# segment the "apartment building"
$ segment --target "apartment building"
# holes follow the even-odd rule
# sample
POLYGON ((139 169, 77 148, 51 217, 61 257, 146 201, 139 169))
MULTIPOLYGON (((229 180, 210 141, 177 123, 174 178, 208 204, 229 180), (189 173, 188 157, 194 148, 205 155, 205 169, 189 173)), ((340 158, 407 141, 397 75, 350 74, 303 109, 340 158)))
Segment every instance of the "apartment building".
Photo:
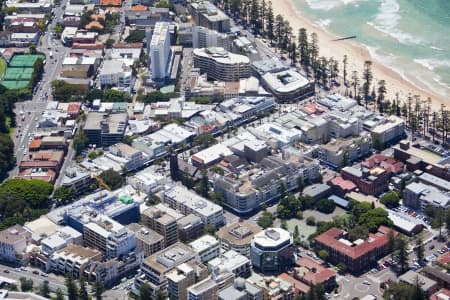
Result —
POLYGON ((149 256, 163 249, 165 244, 164 243, 164 237, 151 229, 145 226, 135 223, 133 223, 126 226, 131 231, 135 233, 136 239, 136 248, 144 253, 144 257, 149 256))
POLYGON ((219 256, 208 262, 208 268, 212 274, 213 273, 219 274, 227 271, 231 272, 237 277, 243 277, 245 278, 249 276, 251 272, 251 264, 250 259, 232 250, 228 251, 223 253, 219 256))
POLYGON ((207 278, 202 281, 201 281, 196 284, 191 286, 187 289, 188 295, 188 300, 206 300, 217 299, 217 295, 219 288, 218 284, 211 278, 207 278))
POLYGON ((20 225, 15 225, 0 232, 0 260, 5 262, 14 263, 22 261, 25 257, 25 253, 28 241, 32 240, 31 239, 31 233, 26 230, 20 225))
POLYGON ((218 238, 220 242, 221 248, 223 251, 227 251, 232 250, 243 255, 248 258, 250 258, 251 241, 254 235, 262 231, 262 228, 255 224, 248 222, 239 220, 239 221, 229 224, 221 228, 217 233, 218 238))
POLYGON ((68 246, 52 254, 48 263, 45 270, 65 275, 69 273, 75 278, 79 278, 83 275, 86 268, 89 262, 94 261, 100 261, 102 258, 102 253, 99 249, 87 248, 73 244, 69 244, 68 246))
POLYGON ((201 236, 204 232, 204 225, 200 217, 197 216, 192 214, 190 214, 182 218, 177 221, 179 238, 180 240, 186 242, 184 241, 192 240, 201 236))
POLYGON ((201 73, 206 73, 209 80, 210 79, 229 82, 230 81, 236 82, 243 78, 248 78, 250 75, 250 62, 248 57, 242 55, 231 53, 220 47, 212 47, 208 48, 198 48, 193 50, 193 59, 195 68, 199 68, 201 73))
POLYGON ((177 220, 182 218, 182 215, 178 213, 163 205, 156 205, 158 206, 151 207, 142 212, 141 217, 141 222, 147 227, 153 230, 164 237, 164 247, 167 247, 177 242, 178 240, 178 233, 177 220))
POLYGON ((193 20, 197 25, 205 27, 222 33, 226 33, 230 31, 230 20, 228 16, 209 1, 199 1, 188 4, 188 9, 189 13, 193 16, 193 20))
POLYGON ((219 256, 220 254, 220 245, 218 240, 214 237, 210 235, 205 235, 201 237, 188 244, 197 255, 197 260, 201 263, 205 263, 219 256))
POLYGON ((232 50, 231 49, 231 42, 230 38, 228 34, 220 33, 215 30, 212 30, 205 27, 199 26, 193 26, 192 31, 192 40, 193 48, 204 48, 217 47, 221 47, 228 51, 232 50))
POLYGON ((84 243, 87 246, 101 250, 107 258, 119 257, 133 251, 136 247, 136 239, 135 234, 119 223, 104 215, 99 215, 94 218, 92 218, 90 222, 84 225, 83 235, 84 243))
POLYGON ((193 214, 201 218, 205 226, 214 226, 219 229, 225 222, 223 214, 223 208, 198 195, 194 192, 180 185, 174 185, 167 188, 164 192, 163 200, 162 201, 170 207, 178 211, 184 215, 193 214))
POLYGON ((202 265, 194 261, 190 261, 180 265, 176 267, 166 274, 168 281, 168 295, 170 300, 187 300, 188 293, 187 290, 190 286, 206 278, 208 273, 207 269, 202 265))
POLYGON ((107 147, 115 144, 121 142, 124 136, 125 132, 128 122, 128 113, 111 113, 89 112, 86 118, 85 125, 83 128, 83 131, 88 139, 88 143, 93 145, 97 145, 97 147, 107 147))
POLYGON ((141 274, 136 277, 135 285, 138 289, 145 281, 153 292, 162 291, 167 291, 168 285, 168 280, 166 275, 172 270, 178 266, 184 263, 195 260, 195 254, 191 249, 191 248, 181 243, 178 242, 146 258, 141 267, 141 274))
POLYGON ((154 29, 149 46, 150 66, 151 73, 152 79, 156 80, 160 80, 165 78, 167 73, 169 60, 170 56, 170 41, 169 22, 157 22, 154 29))
POLYGON ((124 91, 131 86, 133 76, 132 73, 132 69, 130 65, 130 62, 125 59, 115 58, 117 59, 104 60, 101 68, 98 75, 99 82, 102 88, 105 87, 116 87, 120 90, 124 91))

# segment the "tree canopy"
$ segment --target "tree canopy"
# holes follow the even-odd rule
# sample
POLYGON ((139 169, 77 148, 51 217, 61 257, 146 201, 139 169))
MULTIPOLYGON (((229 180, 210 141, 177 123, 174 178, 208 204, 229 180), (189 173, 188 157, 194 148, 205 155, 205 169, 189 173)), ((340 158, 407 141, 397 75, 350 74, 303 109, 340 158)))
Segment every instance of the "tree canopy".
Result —
POLYGON ((273 216, 270 212, 266 211, 264 211, 261 216, 261 217, 258 218, 257 223, 260 226, 265 229, 266 228, 271 227, 273 224, 273 216))
POLYGON ((393 208, 398 206, 400 199, 398 195, 395 191, 390 192, 386 193, 380 197, 380 202, 389 208, 393 208))
POLYGON ((145 36, 145 31, 141 30, 133 30, 135 31, 131 31, 128 36, 125 40, 125 42, 130 43, 142 42, 144 40, 145 36))
POLYGON ((326 214, 330 214, 331 213, 335 210, 336 206, 333 200, 329 199, 322 199, 318 201, 316 205, 316 209, 321 212, 326 214))
POLYGON ((22 224, 26 221, 32 220, 47 212, 47 210, 50 206, 50 201, 49 197, 52 192, 53 188, 51 184, 41 180, 35 179, 28 180, 22 179, 7 179, 0 187, 0 203, 1 227, 8 227, 17 224, 22 224))
POLYGON ((104 171, 98 176, 113 190, 117 189, 121 187, 122 187, 125 182, 125 179, 117 172, 111 169, 104 171))

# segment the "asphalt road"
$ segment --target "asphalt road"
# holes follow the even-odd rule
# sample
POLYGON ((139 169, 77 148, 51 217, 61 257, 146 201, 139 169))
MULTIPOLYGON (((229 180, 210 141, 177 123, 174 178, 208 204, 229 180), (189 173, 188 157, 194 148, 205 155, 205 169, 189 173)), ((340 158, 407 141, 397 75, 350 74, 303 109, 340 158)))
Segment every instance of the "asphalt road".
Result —
POLYGON ((41 275, 41 271, 38 271, 40 275, 32 273, 33 269, 28 267, 26 271, 17 271, 16 269, 2 265, 0 265, 0 276, 6 277, 17 281, 17 285, 20 289, 20 281, 19 281, 21 277, 25 277, 33 280, 33 287, 39 287, 44 281, 48 281, 49 283, 50 290, 54 292, 59 288, 65 293, 66 289, 64 279, 63 277, 52 274, 48 274, 48 278, 41 275))
POLYGON ((32 100, 21 103, 16 105, 17 127, 14 133, 13 140, 15 144, 15 153, 17 165, 9 174, 11 178, 15 176, 19 173, 18 165, 28 153, 28 146, 31 138, 36 130, 36 126, 39 121, 43 111, 46 109, 47 101, 52 101, 51 82, 57 78, 61 70, 62 62, 68 50, 62 45, 60 41, 53 38, 50 33, 51 33, 58 20, 60 20, 64 12, 62 9, 66 4, 68 0, 62 0, 60 6, 55 8, 53 22, 49 25, 47 30, 41 38, 39 46, 37 47, 38 51, 46 54, 46 63, 44 66, 44 73, 41 81, 34 90, 32 100), (24 121, 20 115, 20 111, 24 111, 24 121), (48 57, 51 51, 53 55, 53 58, 48 57))

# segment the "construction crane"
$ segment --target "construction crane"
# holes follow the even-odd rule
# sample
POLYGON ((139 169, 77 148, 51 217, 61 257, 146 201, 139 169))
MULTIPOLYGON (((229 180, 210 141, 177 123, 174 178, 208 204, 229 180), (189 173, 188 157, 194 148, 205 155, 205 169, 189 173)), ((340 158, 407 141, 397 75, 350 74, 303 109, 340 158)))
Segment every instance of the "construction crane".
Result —
POLYGON ((107 190, 107 191, 112 192, 112 190, 104 181, 101 177, 97 176, 95 176, 96 181, 97 181, 99 186, 107 190))

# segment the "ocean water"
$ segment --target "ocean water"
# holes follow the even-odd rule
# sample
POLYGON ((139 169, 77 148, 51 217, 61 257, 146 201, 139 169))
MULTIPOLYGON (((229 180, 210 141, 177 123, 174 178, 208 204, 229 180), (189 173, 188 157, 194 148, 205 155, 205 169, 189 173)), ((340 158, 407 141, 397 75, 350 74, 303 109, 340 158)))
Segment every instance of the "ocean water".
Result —
POLYGON ((357 36, 356 41, 366 46, 374 59, 392 68, 406 79, 434 91, 439 94, 449 97, 448 105, 450 105, 450 0, 292 0, 298 9, 299 13, 325 29, 340 36, 357 36))

